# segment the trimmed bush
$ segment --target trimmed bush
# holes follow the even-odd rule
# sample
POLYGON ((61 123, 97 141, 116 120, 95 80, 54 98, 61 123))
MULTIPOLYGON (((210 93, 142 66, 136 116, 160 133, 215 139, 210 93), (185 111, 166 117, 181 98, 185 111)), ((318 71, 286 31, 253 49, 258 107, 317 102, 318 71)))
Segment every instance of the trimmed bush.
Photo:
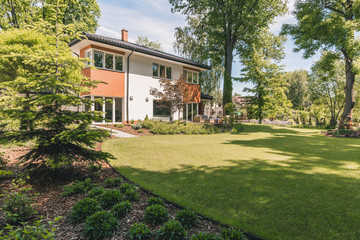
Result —
POLYGON ((140 130, 142 127, 140 123, 137 123, 131 126, 134 130, 140 130))
POLYGON ((85 228, 83 234, 84 235, 86 239, 95 240, 104 239, 104 238, 112 236, 113 234, 118 228, 119 227, 117 219, 110 213, 105 211, 99 211, 87 218, 85 224, 85 228))
POLYGON ((247 238, 242 231, 232 228, 228 228, 230 229, 223 229, 221 233, 221 235, 224 240, 247 240, 247 238))
POLYGON ((91 198, 97 198, 105 192, 105 189, 101 187, 97 187, 92 189, 88 192, 88 197, 91 198))
POLYGON ((156 204, 146 208, 144 214, 144 219, 147 223, 155 225, 156 224, 161 224, 167 221, 169 217, 169 216, 168 212, 164 206, 157 204, 156 204))
POLYGON ((131 209, 131 203, 128 201, 124 201, 119 203, 113 206, 111 211, 113 215, 117 218, 122 218, 126 216, 129 212, 131 209))
POLYGON ((84 222, 86 218, 97 212, 101 210, 101 208, 99 204, 95 199, 89 198, 84 198, 75 203, 71 210, 70 217, 72 223, 79 223, 84 222))
POLYGON ((164 205, 164 200, 162 198, 153 196, 151 198, 150 196, 148 200, 147 201, 147 205, 149 206, 157 204, 162 205, 164 205))
POLYGON ((143 223, 134 223, 130 228, 127 235, 128 236, 130 240, 150 240, 153 234, 151 230, 143 223))
POLYGON ((188 229, 194 226, 198 220, 198 218, 195 212, 191 210, 187 209, 183 209, 183 210, 178 211, 176 215, 175 219, 181 223, 183 227, 188 229))
POLYGON ((191 237, 191 240, 220 240, 222 239, 218 236, 214 234, 210 233, 199 232, 195 234, 191 237))
POLYGON ((157 231, 156 235, 156 239, 159 240, 183 240, 186 238, 187 234, 187 233, 179 221, 174 220, 170 220, 163 225, 160 230, 157 231))
POLYGON ((131 202, 135 202, 140 200, 140 196, 139 195, 135 189, 127 189, 124 194, 124 198, 125 200, 129 200, 131 202))
POLYGON ((105 181, 105 187, 119 187, 122 183, 122 178, 107 178, 105 181))
POLYGON ((83 193, 87 192, 97 185, 91 183, 91 180, 92 179, 88 178, 84 181, 76 181, 72 184, 64 187, 64 192, 60 195, 63 196, 69 196, 81 193, 83 193))
POLYGON ((108 209, 112 207, 116 204, 121 202, 122 198, 121 193, 117 190, 107 190, 97 198, 100 204, 103 208, 108 209))
POLYGON ((125 193, 127 190, 131 189, 135 189, 135 186, 128 183, 123 183, 125 184, 120 185, 119 190, 121 193, 125 193))
POLYGON ((137 130, 138 133, 144 133, 144 130, 137 130))

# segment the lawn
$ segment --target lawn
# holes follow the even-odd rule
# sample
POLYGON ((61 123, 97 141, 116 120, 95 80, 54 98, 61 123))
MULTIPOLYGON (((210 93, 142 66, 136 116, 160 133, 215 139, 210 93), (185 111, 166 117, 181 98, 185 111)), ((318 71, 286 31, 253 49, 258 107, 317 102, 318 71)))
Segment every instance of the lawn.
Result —
POLYGON ((103 150, 114 154, 116 158, 110 162, 121 174, 148 190, 178 204, 191 208, 204 215, 251 233, 264 239, 360 239, 360 139, 336 138, 325 137, 316 130, 283 128, 261 125, 244 125, 245 131, 239 135, 226 134, 208 135, 196 135, 146 136, 128 139, 113 139, 103 143, 103 150))

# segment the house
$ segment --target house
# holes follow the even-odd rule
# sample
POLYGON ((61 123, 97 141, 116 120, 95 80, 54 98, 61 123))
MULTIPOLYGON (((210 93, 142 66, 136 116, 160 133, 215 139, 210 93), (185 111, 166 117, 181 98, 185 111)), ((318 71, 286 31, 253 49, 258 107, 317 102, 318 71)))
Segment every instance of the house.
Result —
MULTIPOLYGON (((93 65, 96 69, 87 67, 83 70, 83 74, 91 80, 102 81, 96 88, 92 88, 90 92, 81 95, 85 98, 106 100, 102 103, 96 103, 92 106, 84 106, 85 110, 102 111, 104 119, 103 123, 115 123, 128 122, 132 120, 144 119, 147 114, 150 119, 169 119, 169 109, 157 107, 159 104, 156 100, 150 93, 151 87, 160 89, 160 75, 164 76, 168 79, 177 79, 183 74, 185 75, 191 95, 191 99, 180 115, 185 120, 192 121, 199 111, 199 104, 201 101, 201 89, 199 84, 200 72, 210 70, 209 66, 167 53, 155 50, 129 42, 128 41, 128 31, 122 29, 122 39, 116 39, 89 33, 85 33, 86 38, 73 40, 70 44, 72 51, 78 56, 88 58, 92 60, 89 64, 93 65)), ((177 120, 179 113, 175 113, 172 119, 177 120)))

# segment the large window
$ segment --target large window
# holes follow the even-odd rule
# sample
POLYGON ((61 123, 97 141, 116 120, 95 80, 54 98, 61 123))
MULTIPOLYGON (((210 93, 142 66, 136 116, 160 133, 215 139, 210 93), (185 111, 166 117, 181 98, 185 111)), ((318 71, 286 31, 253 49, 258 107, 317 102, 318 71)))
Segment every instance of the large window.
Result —
POLYGON ((189 121, 193 121, 195 116, 199 115, 198 114, 198 103, 189 103, 185 105, 184 104, 183 115, 183 119, 189 121))
MULTIPOLYGON (((85 111, 97 111, 102 112, 103 120, 97 123, 116 122, 122 122, 122 102, 123 104, 122 98, 104 97, 98 96, 94 96, 93 99, 95 101, 94 105, 85 105, 85 111)), ((85 97, 87 99, 91 99, 90 95, 85 97)))
MULTIPOLYGON (((111 69, 109 70, 123 71, 123 56, 117 55, 110 53, 106 53, 102 51, 94 50, 94 66, 100 68, 111 69)), ((91 51, 90 49, 87 53, 87 57, 91 60, 91 51)))
POLYGON ((168 66, 162 65, 156 64, 158 63, 153 63, 153 77, 158 77, 170 79, 172 78, 172 68, 168 66))
POLYGON ((183 70, 183 74, 187 82, 195 84, 199 84, 199 73, 197 72, 192 71, 188 70, 183 70))
POLYGON ((169 117, 170 115, 170 108, 169 104, 163 102, 157 101, 159 100, 154 100, 153 103, 153 116, 156 117, 169 117))

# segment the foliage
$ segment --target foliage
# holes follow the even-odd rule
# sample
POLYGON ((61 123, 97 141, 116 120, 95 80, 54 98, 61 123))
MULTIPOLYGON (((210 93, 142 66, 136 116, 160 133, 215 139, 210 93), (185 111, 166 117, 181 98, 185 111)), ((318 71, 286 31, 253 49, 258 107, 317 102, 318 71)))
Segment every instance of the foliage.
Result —
POLYGON ((6 218, 7 222, 17 224, 28 220, 34 217, 37 212, 33 206, 34 200, 33 202, 34 197, 31 193, 32 189, 31 187, 25 187, 25 181, 21 180, 13 180, 12 184, 13 186, 12 191, 6 191, 2 196, 4 197, 2 209, 5 213, 6 218))
POLYGON ((105 181, 105 187, 117 187, 121 185, 123 181, 122 178, 118 177, 116 178, 107 178, 105 181))
POLYGON ((198 216, 197 215, 194 211, 188 209, 185 209, 178 211, 176 215, 175 219, 180 222, 183 227, 187 229, 191 228, 196 224, 198 220, 198 216))
POLYGON ((232 101, 232 67, 234 52, 243 55, 243 50, 247 45, 252 43, 259 33, 273 21, 275 17, 285 13, 286 9, 286 5, 285 1, 279 0, 258 0, 260 1, 245 0, 240 2, 234 1, 190 0, 168 0, 172 5, 172 12, 180 12, 187 16, 187 21, 189 24, 186 35, 191 37, 199 44, 197 40, 200 39, 200 44, 204 44, 203 49, 209 53, 208 58, 222 66, 224 68, 223 95, 223 106, 232 101))
POLYGON ((100 204, 103 208, 108 209, 112 207, 116 204, 122 201, 122 197, 121 193, 117 190, 107 190, 97 198, 100 204))
POLYGON ((290 34, 294 40, 297 47, 294 50, 298 52, 304 49, 304 57, 307 58, 316 54, 318 50, 326 51, 330 50, 339 55, 345 64, 346 87, 345 90, 346 96, 344 110, 341 116, 340 128, 351 127, 352 114, 355 101, 354 94, 354 84, 358 69, 355 62, 359 55, 359 43, 355 36, 355 32, 359 31, 360 27, 359 16, 360 6, 357 2, 352 0, 341 2, 334 0, 325 1, 319 0, 307 0, 305 1, 297 1, 295 4, 295 9, 293 13, 298 20, 297 24, 284 24, 282 31, 283 34, 290 34))
POLYGON ((97 212, 101 210, 101 208, 97 200, 90 198, 84 198, 75 203, 71 210, 70 217, 72 223, 80 223, 84 221, 88 217, 97 212))
MULTIPOLYGON (((50 4, 54 4, 54 0, 47 0, 43 1, 39 0, 31 0, 13 1, 1 0, 0 3, 1 6, 0 11, 0 28, 4 30, 9 30, 15 28, 22 28, 40 21, 53 21, 53 17, 50 4)), ((64 14, 58 20, 63 24, 73 24, 77 32, 95 32, 98 25, 98 20, 100 16, 100 9, 96 0, 79 0, 75 1, 71 0, 62 0, 58 3, 63 5, 62 6, 64 14)))
POLYGON ((190 101, 193 96, 187 82, 186 83, 185 78, 182 74, 178 79, 173 80, 164 78, 166 77, 161 75, 160 84, 160 90, 156 88, 151 87, 150 92, 151 95, 155 97, 160 104, 159 107, 164 108, 169 108, 170 112, 170 121, 174 120, 173 119, 173 114, 178 110, 178 117, 180 120, 180 113, 183 108, 184 104, 186 104, 190 101))
POLYGON ((134 189, 135 187, 134 185, 127 183, 122 183, 124 184, 120 185, 119 190, 121 193, 125 193, 126 191, 130 189, 134 189))
POLYGON ((87 192, 97 185, 96 184, 92 184, 90 178, 88 178, 83 181, 76 181, 70 185, 66 186, 63 188, 64 190, 61 196, 66 197, 64 196, 69 196, 81 193, 83 193, 87 192))
POLYGON ((128 201, 123 201, 119 203, 114 205, 111 210, 111 213, 117 218, 122 218, 124 217, 130 212, 131 208, 131 203, 128 201))
POLYGON ((94 173, 98 172, 102 169, 102 165, 100 164, 94 164, 92 163, 86 167, 90 172, 94 172, 94 173))
POLYGON ((230 229, 223 229, 221 233, 221 235, 224 240, 247 240, 247 238, 242 231, 232 228, 228 228, 230 229))
POLYGON ((129 200, 131 202, 136 202, 140 200, 140 197, 138 193, 135 189, 127 189, 124 194, 124 198, 125 200, 129 200))
POLYGON ((152 41, 148 39, 148 37, 140 35, 138 38, 135 42, 136 44, 140 45, 153 49, 160 51, 164 51, 162 47, 161 48, 161 43, 158 41, 152 41))
POLYGON ((215 234, 202 232, 199 232, 192 235, 191 240, 220 240, 220 237, 216 236, 215 234))
POLYGON ((144 130, 137 130, 138 133, 144 133, 144 130))
POLYGON ((95 87, 97 82, 91 81, 83 76, 82 71, 85 65, 80 58, 75 58, 68 44, 70 40, 80 37, 74 24, 63 24, 62 22, 67 6, 60 4, 60 0, 56 0, 53 5, 48 3, 44 6, 50 16, 44 21, 35 22, 27 29, 16 29, 0 32, 0 73, 1 77, 0 88, 6 88, 22 94, 17 94, 13 106, 0 110, 0 114, 21 122, 20 129, 7 132, 2 138, 2 142, 24 142, 33 140, 35 145, 32 149, 20 158, 23 162, 33 163, 34 168, 43 165, 56 169, 64 165, 71 165, 75 162, 99 162, 109 159, 111 155, 94 149, 96 143, 108 137, 109 133, 100 129, 95 129, 88 127, 92 122, 102 120, 100 114, 93 112, 82 112, 70 110, 94 102, 88 99, 81 98, 80 94, 88 91, 90 87, 95 87))
POLYGON ((157 231, 156 235, 156 239, 159 240, 181 240, 186 239, 187 233, 179 221, 174 220, 170 220, 163 225, 160 230, 157 231))
POLYGON ((285 87, 281 70, 281 68, 275 63, 283 58, 283 38, 275 36, 270 33, 263 33, 258 40, 262 44, 261 47, 257 47, 255 43, 248 49, 248 53, 242 60, 243 66, 242 73, 243 77, 240 80, 244 82, 252 82, 255 87, 243 89, 255 95, 251 100, 252 109, 261 124, 264 117, 274 118, 288 113, 291 106, 291 102, 287 98, 285 94, 285 87))
POLYGON ((133 119, 132 118, 130 122, 132 123, 130 124, 133 124, 135 123, 135 120, 133 119))
POLYGON ((151 230, 143 223, 134 223, 129 229, 127 236, 128 236, 130 240, 150 240, 153 234, 151 230))
POLYGON ((114 126, 118 128, 122 128, 126 125, 122 124, 115 124, 114 126))
POLYGON ((148 114, 147 113, 144 120, 147 121, 149 120, 148 114))
POLYGON ((0 168, 0 179, 3 179, 12 177, 14 173, 8 170, 1 170, 0 168))
POLYGON ((147 203, 148 206, 155 205, 155 204, 164 205, 164 201, 163 199, 159 197, 152 196, 148 198, 147 203))
POLYGON ((137 123, 131 126, 133 128, 131 129, 138 130, 142 128, 142 127, 140 123, 137 123))
POLYGON ((3 240, 24 240, 43 239, 54 240, 55 238, 55 233, 57 229, 51 226, 55 225, 53 224, 63 217, 56 217, 53 221, 49 221, 45 222, 41 216, 41 220, 37 220, 31 225, 28 223, 22 223, 22 226, 16 227, 13 226, 8 224, 4 229, 8 232, 4 233, 2 229, 0 232, 0 239, 3 240))
POLYGON ((85 222, 85 228, 83 233, 86 239, 93 240, 103 239, 112 236, 113 234, 118 228, 119 227, 117 219, 110 213, 105 211, 100 211, 96 213, 87 218, 85 222))
POLYGON ((6 163, 7 165, 7 160, 4 156, 4 153, 2 152, 0 152, 0 169, 4 167, 5 167, 6 163))
POLYGON ((90 198, 96 198, 103 194, 105 191, 105 189, 101 187, 97 187, 93 188, 89 191, 87 196, 90 198))
POLYGON ((169 217, 169 214, 167 210, 164 206, 159 204, 155 204, 147 207, 144 212, 144 218, 145 222, 149 223, 154 225, 161 224, 167 221, 169 217))
POLYGON ((287 85, 285 93, 287 97, 291 102, 294 110, 295 109, 302 109, 306 108, 310 105, 308 89, 308 81, 309 75, 307 71, 305 70, 296 70, 292 72, 286 72, 284 78, 286 81, 287 85))

